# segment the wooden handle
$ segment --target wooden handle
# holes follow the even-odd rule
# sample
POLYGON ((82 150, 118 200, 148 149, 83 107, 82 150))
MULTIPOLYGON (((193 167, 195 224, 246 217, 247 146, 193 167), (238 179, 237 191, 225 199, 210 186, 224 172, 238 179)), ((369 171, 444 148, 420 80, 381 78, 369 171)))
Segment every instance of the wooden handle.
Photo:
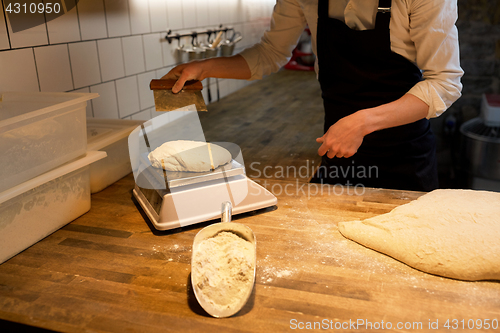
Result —
POLYGON ((217 35, 214 41, 211 46, 212 49, 215 49, 217 47, 221 40, 222 34, 224 32, 220 31, 217 35))
MULTIPOLYGON (((153 79, 150 83, 150 89, 153 90, 171 90, 177 80, 175 79, 153 79)), ((196 80, 192 80, 186 82, 183 88, 183 90, 202 90, 203 88, 201 81, 196 80)))

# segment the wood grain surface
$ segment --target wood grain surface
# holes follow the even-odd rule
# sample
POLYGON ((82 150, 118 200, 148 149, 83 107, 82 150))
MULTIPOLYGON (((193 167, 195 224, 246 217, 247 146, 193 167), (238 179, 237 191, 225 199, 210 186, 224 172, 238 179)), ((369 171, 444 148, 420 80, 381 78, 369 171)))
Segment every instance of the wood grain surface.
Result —
MULTIPOLYGON (((391 323, 393 332, 429 332, 429 321, 438 323, 441 332, 499 332, 495 330, 444 329, 445 320, 480 319, 500 319, 500 283, 491 281, 465 282, 426 274, 344 238, 337 230, 337 222, 366 218, 388 212, 395 207, 415 199, 423 193, 378 189, 367 189, 359 195, 325 186, 308 185, 304 177, 269 178, 266 187, 278 196, 278 206, 261 211, 235 216, 233 220, 248 226, 254 231, 257 241, 257 276, 253 292, 247 305, 234 317, 223 319, 210 318, 198 304, 190 287, 190 263, 192 242, 197 232, 209 222, 166 232, 155 231, 131 193, 135 180, 129 175, 101 192, 92 195, 92 207, 89 212, 6 262, 0 265, 0 319, 56 331, 77 332, 268 332, 297 331, 300 325, 328 324, 326 331, 358 332, 377 331, 373 325, 391 323)), ((288 132, 259 121, 263 114, 256 110, 257 117, 235 113, 222 100, 210 121, 219 124, 216 130, 211 127, 207 136, 214 137, 213 141, 233 141, 242 147, 246 163, 259 160, 273 166, 294 163, 301 165, 305 160, 315 158, 314 144, 301 142, 288 132), (275 140, 294 143, 282 149, 274 145, 275 140), (298 156, 289 156, 293 145, 297 146, 298 156), (256 135, 260 131, 269 131, 268 137, 256 135)), ((242 92, 254 92, 260 82, 245 88, 242 92)), ((299 112, 286 120, 302 121, 299 112)), ((269 114, 272 124, 282 118, 269 114)), ((310 79, 310 73, 299 74, 299 78, 310 79)), ((304 137, 316 137, 304 129, 304 137)), ((227 103, 236 105, 238 101, 227 98, 227 103)), ((206 125, 211 111, 201 123, 206 125)), ((313 120, 307 116, 304 125, 313 120)), ((261 101, 262 107, 269 102, 261 101)))

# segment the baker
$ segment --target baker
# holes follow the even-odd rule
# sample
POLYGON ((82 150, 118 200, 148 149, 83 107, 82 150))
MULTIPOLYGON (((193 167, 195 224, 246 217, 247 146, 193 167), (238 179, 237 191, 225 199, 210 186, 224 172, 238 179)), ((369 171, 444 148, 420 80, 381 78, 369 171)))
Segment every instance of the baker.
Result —
POLYGON ((306 25, 310 28, 312 35, 312 46, 317 58, 315 66, 322 92, 325 112, 324 135, 316 140, 320 145, 318 152, 322 157, 322 164, 311 181, 325 183, 412 190, 429 191, 438 187, 435 139, 428 118, 440 116, 460 96, 462 86, 460 82, 463 72, 459 63, 458 33, 455 24, 457 17, 457 0, 395 0, 391 5, 391 0, 278 0, 273 12, 270 30, 266 32, 259 43, 234 56, 215 58, 183 64, 172 69, 164 78, 178 78, 172 92, 178 92, 187 80, 211 77, 254 80, 277 71, 287 62, 306 25), (357 172, 345 172, 354 168, 357 172))

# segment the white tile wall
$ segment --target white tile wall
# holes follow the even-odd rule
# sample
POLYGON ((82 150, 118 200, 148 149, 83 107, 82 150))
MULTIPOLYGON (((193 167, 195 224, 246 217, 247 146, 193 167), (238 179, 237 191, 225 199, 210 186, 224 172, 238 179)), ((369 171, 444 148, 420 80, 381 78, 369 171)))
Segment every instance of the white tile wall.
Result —
POLYGON ((198 26, 207 26, 210 24, 209 15, 209 1, 211 0, 195 0, 196 16, 197 21, 196 24, 198 26))
POLYGON ((166 4, 167 4, 168 26, 169 29, 173 30, 182 29, 183 27, 182 2, 177 0, 167 0, 166 4))
MULTIPOLYGON (((160 32, 155 34, 151 34, 143 35, 143 42, 144 46, 145 58, 146 70, 150 70, 157 69, 163 67, 162 51, 162 47, 161 43, 163 43, 160 32)), ((165 43, 169 44, 168 43, 165 39, 165 43)))
POLYGON ((163 116, 163 118, 161 118, 166 120, 164 121, 169 122, 170 120, 170 118, 171 112, 166 111, 168 112, 157 111, 153 110, 151 115, 153 119, 154 118, 158 116, 163 116))
POLYGON ((116 81, 116 85, 118 101, 118 107, 120 118, 124 118, 137 112, 140 110, 137 77, 132 75, 131 77, 124 78, 116 81))
POLYGON ((31 14, 34 15, 29 17, 32 22, 41 22, 41 24, 25 30, 13 33, 12 27, 8 15, 6 16, 7 20, 8 32, 10 37, 11 47, 14 48, 30 47, 31 46, 44 45, 48 44, 46 24, 45 25, 43 14, 31 14))
POLYGON ((121 38, 112 38, 108 39, 98 40, 97 43, 99 58, 100 67, 101 71, 102 81, 107 81, 123 77, 125 76, 125 70, 123 56, 122 43, 121 38))
MULTIPOLYGON (((81 39, 80 32, 80 28, 78 20, 77 9, 74 5, 76 0, 65 0, 66 5, 72 5, 73 7, 71 10, 64 14, 52 19, 51 15, 58 16, 53 14, 46 14, 47 24, 47 29, 49 37, 49 43, 51 44, 64 43, 78 41, 81 39)), ((50 0, 46 0, 45 3, 50 3, 50 0)))
POLYGON ((220 24, 221 23, 220 16, 219 4, 219 0, 209 0, 208 14, 209 18, 209 24, 212 25, 216 26, 220 24))
POLYGON ((145 71, 145 67, 144 52, 143 47, 142 36, 138 35, 139 36, 123 37, 122 40, 123 51, 125 66, 125 71, 126 75, 130 75, 139 73, 145 71))
POLYGON ((103 0, 80 0, 77 4, 79 20, 81 35, 82 40, 88 40, 92 39, 105 38, 107 37, 106 20, 104 12, 104 7, 103 0))
MULTIPOLYGON (((268 25, 270 16, 275 0, 80 0, 76 8, 53 20, 48 14, 46 24, 41 24, 26 31, 14 34, 9 30, 4 13, 0 13, 0 90, 59 91, 97 92, 102 96, 89 103, 86 115, 102 118, 145 118, 164 114, 154 111, 153 95, 149 88, 149 81, 153 78, 160 78, 176 64, 183 60, 175 57, 176 40, 169 44, 164 38, 168 29, 176 33, 213 28, 221 23, 234 27, 243 33, 244 39, 237 47, 241 50, 245 45, 251 45, 259 40, 262 32, 268 25)), ((225 96, 248 83, 244 81, 221 80, 221 95, 225 96)), ((217 101, 217 81, 212 78, 210 88, 212 101, 217 101)), ((203 95, 208 103, 208 86, 205 80, 203 95)), ((190 44, 190 38, 185 38, 181 44, 190 44)), ((177 116, 166 114, 173 119, 177 116)))
POLYGON ((242 4, 241 2, 241 9, 239 12, 239 18, 238 22, 245 22, 250 20, 250 16, 251 4, 247 2, 243 2, 242 4))
POLYGON ((70 43, 69 45, 70 59, 75 89, 99 83, 101 82, 100 70, 99 65, 96 41, 86 41, 88 42, 70 43))
POLYGON ((0 92, 5 91, 39 91, 38 79, 37 78, 33 51, 30 47, 25 49, 4 51, 0 52, 0 92))
POLYGON ((155 71, 156 75, 156 78, 160 79, 162 77, 170 71, 173 67, 174 66, 169 66, 171 67, 165 67, 161 69, 155 71))
POLYGON ((149 11, 151 26, 151 32, 163 32, 168 30, 167 13, 167 5, 165 0, 149 0, 149 11))
POLYGON ((95 118, 102 118, 115 119, 119 118, 116 89, 114 81, 109 82, 89 87, 92 93, 97 93, 101 96, 92 100, 93 114, 95 118))
POLYGON ((138 75, 138 83, 139 95, 140 109, 145 109, 154 106, 154 100, 153 91, 150 90, 149 85, 152 79, 156 79, 156 72, 154 71, 143 73, 138 75))
POLYGON ((205 104, 209 105, 208 104, 209 102, 208 93, 208 87, 204 85, 202 92, 203 100, 204 98, 205 104))
MULTIPOLYGON (((10 45, 8 35, 7 28, 5 24, 5 20, 3 10, 0 13, 0 50, 10 48, 10 45)), ((1 5, 0 3, 0 7, 1 9, 1 5)))
MULTIPOLYGON (((88 101, 87 102, 86 111, 86 115, 88 118, 92 118, 93 116, 92 106, 92 102, 90 100, 88 101)), ((86 87, 84 88, 78 89, 71 92, 78 93, 90 93, 90 87, 86 87)))
POLYGON ((238 44, 237 47, 245 48, 250 46, 254 44, 250 37, 249 39, 249 34, 250 33, 246 32, 250 30, 249 25, 250 27, 250 23, 246 22, 242 24, 242 28, 241 31, 243 38, 238 44))
POLYGON ((193 28, 197 26, 197 19, 196 0, 182 0, 182 8, 183 18, 184 28, 193 28))
POLYGON ((208 85, 208 81, 207 80, 207 84, 204 85, 206 89, 206 97, 205 102, 207 103, 212 102, 216 102, 218 97, 217 92, 217 87, 216 80, 218 79, 212 78, 210 80, 210 85, 208 85), (210 95, 210 99, 209 97, 210 95))
POLYGON ((220 3, 219 10, 219 15, 220 23, 225 24, 227 24, 231 22, 231 13, 235 6, 235 0, 219 0, 219 5, 220 3))
POLYGON ((142 111, 132 115, 131 118, 133 120, 148 120, 152 118, 152 113, 151 109, 147 109, 147 110, 142 111))
POLYGON ((149 12, 149 6, 148 1, 140 0, 129 0, 129 7, 130 19, 132 34, 139 34, 152 32, 151 31, 149 12))
POLYGON ((40 86, 40 91, 55 92, 73 90, 73 85, 70 62, 69 59, 68 44, 58 44, 60 45, 55 45, 39 47, 34 48, 35 58, 40 86))
POLYGON ((106 18, 108 33, 109 37, 126 36, 131 34, 130 21, 129 15, 128 0, 105 0, 106 18))
POLYGON ((229 94, 229 87, 228 82, 229 84, 229 80, 225 79, 219 79, 218 82, 219 91, 219 95, 220 99, 221 99, 225 97, 229 94))
POLYGON ((161 36, 162 41, 160 42, 162 50, 163 62, 163 66, 171 66, 177 63, 179 62, 175 59, 175 53, 178 46, 178 44, 176 40, 170 43, 165 39, 166 33, 162 33, 161 36))

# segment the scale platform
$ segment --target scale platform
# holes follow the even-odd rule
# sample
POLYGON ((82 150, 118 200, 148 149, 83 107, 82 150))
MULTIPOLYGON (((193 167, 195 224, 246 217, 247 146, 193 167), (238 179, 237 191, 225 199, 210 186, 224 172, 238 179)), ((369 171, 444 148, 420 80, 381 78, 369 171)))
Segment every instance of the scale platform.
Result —
POLYGON ((246 177, 244 167, 235 160, 210 172, 203 173, 183 172, 169 174, 161 169, 154 168, 150 165, 146 166, 149 161, 142 159, 145 168, 137 178, 133 194, 149 218, 154 227, 158 230, 168 230, 220 218, 222 201, 231 201, 233 215, 239 214, 277 205, 277 198, 268 190, 246 177))

